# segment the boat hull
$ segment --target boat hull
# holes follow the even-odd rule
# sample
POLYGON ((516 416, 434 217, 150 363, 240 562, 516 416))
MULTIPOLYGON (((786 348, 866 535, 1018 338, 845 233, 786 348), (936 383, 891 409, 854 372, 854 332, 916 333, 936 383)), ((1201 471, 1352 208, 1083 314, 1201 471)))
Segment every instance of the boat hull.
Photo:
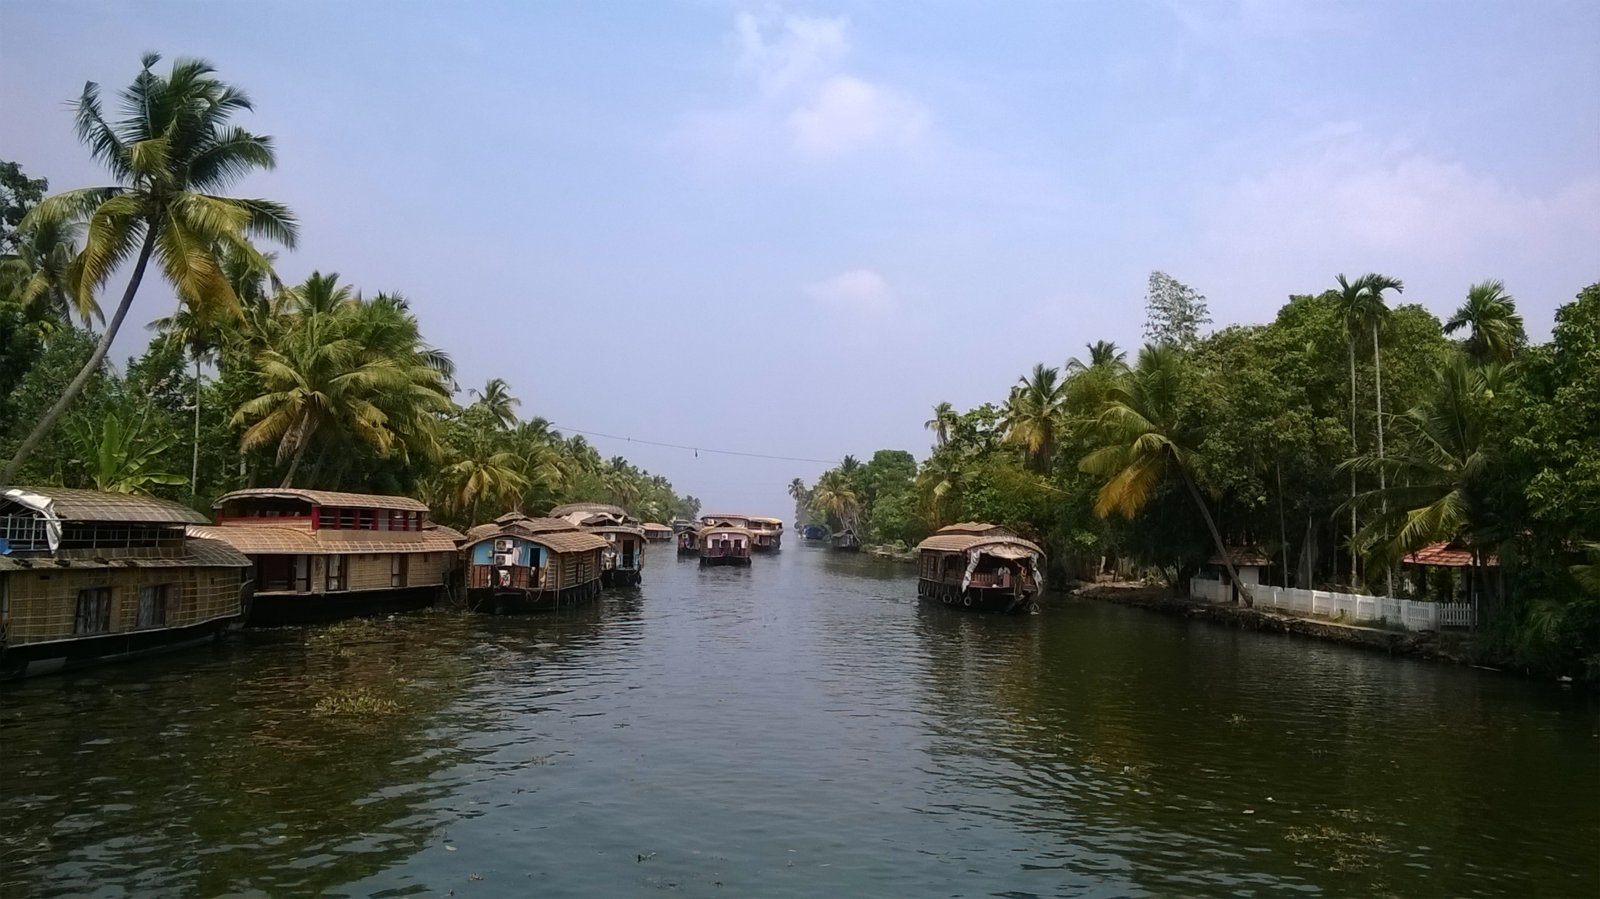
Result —
POLYGON ((225 632, 237 627, 240 617, 226 617, 180 628, 139 630, 34 644, 25 644, 0 648, 0 681, 68 671, 95 665, 119 662, 192 648, 220 640, 225 632))
POLYGON ((607 569, 602 572, 601 577, 602 585, 609 588, 638 586, 642 581, 642 572, 638 570, 614 569, 607 569))
POLYGON ((919 577, 918 586, 918 596, 923 601, 965 611, 995 614, 1031 614, 1039 610, 1036 593, 1017 593, 1009 588, 990 588, 970 587, 964 590, 957 585, 942 583, 919 577))
POLYGON ((307 625, 359 617, 369 617, 417 610, 433 606, 443 591, 441 584, 412 587, 328 593, 258 593, 253 600, 247 622, 249 627, 273 627, 307 625))
POLYGON ((542 591, 502 588, 472 588, 467 591, 467 601, 469 608, 476 612, 499 615, 514 614, 524 614, 545 611, 589 601, 598 596, 602 588, 599 579, 588 583, 558 591, 542 591))
POLYGON ((747 567, 751 565, 751 559, 747 556, 719 556, 713 557, 701 556, 700 561, 701 567, 747 567))

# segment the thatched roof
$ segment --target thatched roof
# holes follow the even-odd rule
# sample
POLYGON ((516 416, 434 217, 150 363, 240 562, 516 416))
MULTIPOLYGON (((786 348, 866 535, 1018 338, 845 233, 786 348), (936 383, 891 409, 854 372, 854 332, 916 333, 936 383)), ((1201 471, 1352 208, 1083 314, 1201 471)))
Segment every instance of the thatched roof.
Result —
POLYGON ((0 499, 13 490, 50 498, 55 515, 63 521, 90 522, 117 522, 159 524, 178 524, 203 523, 209 520, 204 515, 179 504, 153 497, 105 492, 94 490, 52 487, 22 487, 7 488, 0 495, 0 499))
POLYGON ((776 525, 781 528, 783 524, 783 519, 775 517, 750 516, 746 519, 752 523, 758 523, 772 525, 776 525))
POLYGON ((225 542, 192 537, 184 540, 184 551, 182 555, 158 558, 135 558, 109 557, 101 559, 86 559, 74 558, 66 560, 20 556, 0 556, 0 571, 14 571, 65 568, 70 569, 111 569, 132 568, 143 569, 199 567, 246 568, 251 564, 250 560, 225 542))
POLYGON ((627 512, 620 507, 603 503, 582 502, 560 505, 549 511, 549 517, 556 518, 564 518, 574 513, 597 514, 607 514, 622 518, 629 517, 627 512))
POLYGON ((586 532, 603 534, 610 533, 626 534, 642 538, 645 536, 645 529, 641 527, 619 524, 610 524, 606 525, 586 526, 581 529, 586 532))
POLYGON ((672 530, 669 526, 655 522, 647 522, 642 525, 642 529, 647 532, 669 532, 672 530))
MULTIPOLYGON (((1267 567, 1272 564, 1271 560, 1254 547, 1234 546, 1227 546, 1227 560, 1233 567, 1267 567)), ((1207 562, 1212 565, 1224 565, 1223 557, 1215 553, 1207 562)))
POLYGON ((465 533, 465 540, 474 544, 486 536, 494 535, 500 532, 526 534, 545 533, 577 530, 577 526, 565 519, 557 518, 530 517, 517 513, 509 513, 498 518, 494 522, 474 526, 465 533))
POLYGON ((313 531, 296 527, 249 524, 245 525, 189 526, 189 536, 220 541, 247 555, 274 554, 377 554, 454 552, 462 535, 451 528, 443 527, 412 531, 335 530, 327 529, 313 531))
POLYGON ((701 516, 700 520, 703 524, 715 521, 742 521, 747 522, 751 520, 749 516, 737 514, 707 514, 701 516))
POLYGON ((1005 536, 1016 536, 1015 532, 1007 528, 989 523, 975 522, 965 522, 948 525, 939 529, 938 534, 955 534, 1005 536))
POLYGON ((753 539, 753 535, 749 530, 740 527, 721 525, 711 525, 699 529, 698 534, 701 539, 711 535, 720 534, 728 534, 738 536, 742 536, 753 539))
POLYGON ((225 503, 236 500, 256 498, 295 499, 304 500, 318 506, 345 507, 402 511, 428 512, 428 507, 418 500, 403 496, 368 494, 284 488, 253 488, 230 492, 218 498, 213 508, 219 508, 225 503))
MULTIPOLYGON (((481 525, 470 530, 463 545, 469 546, 500 537, 512 537, 541 545, 556 553, 582 552, 603 549, 610 546, 605 539, 597 534, 578 530, 567 522, 561 520, 566 529, 549 529, 541 531, 531 531, 521 527, 522 521, 502 527, 491 525, 481 525)), ((529 518, 524 521, 537 521, 529 518)))
POLYGON ((1004 550, 1021 550, 1041 557, 1045 554, 1036 544, 1011 534, 1003 528, 988 526, 984 533, 951 532, 946 528, 921 542, 916 549, 923 552, 962 553, 991 548, 998 550, 997 555, 1016 556, 1004 550))

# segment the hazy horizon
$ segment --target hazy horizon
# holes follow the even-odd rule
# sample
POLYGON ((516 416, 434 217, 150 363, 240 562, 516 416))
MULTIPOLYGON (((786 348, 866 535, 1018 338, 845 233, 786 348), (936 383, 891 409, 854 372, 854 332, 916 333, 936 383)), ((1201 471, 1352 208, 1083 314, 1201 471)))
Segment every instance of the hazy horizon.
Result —
MULTIPOLYGON (((236 190, 287 202, 303 223, 300 249, 279 256, 285 281, 333 270, 364 292, 396 291, 408 296, 429 340, 455 357, 463 390, 503 376, 531 415, 567 430, 822 461, 893 447, 926 456, 932 405, 996 403, 1034 362, 1059 365, 1098 338, 1138 346, 1147 274, 1160 268, 1208 296, 1215 325, 1268 321, 1289 295, 1328 289, 1336 273, 1386 272, 1407 283, 1400 299, 1448 316, 1474 281, 1503 278, 1537 340, 1547 339, 1555 311, 1600 272, 1600 4, 1211 2, 950 4, 706 2, 663 4, 467 5, 96 3, 10 4, 0 42, 0 154, 58 190, 106 182, 74 135, 68 103, 93 79, 110 95, 132 80, 142 51, 206 58, 256 102, 238 124, 275 137, 280 166, 236 190)), ((592 436, 602 456, 623 454, 714 509, 789 516, 789 479, 813 480, 828 464, 729 457, 592 436)), ((172 311, 172 291, 148 278, 113 350, 119 363, 149 339, 144 324, 172 311)))

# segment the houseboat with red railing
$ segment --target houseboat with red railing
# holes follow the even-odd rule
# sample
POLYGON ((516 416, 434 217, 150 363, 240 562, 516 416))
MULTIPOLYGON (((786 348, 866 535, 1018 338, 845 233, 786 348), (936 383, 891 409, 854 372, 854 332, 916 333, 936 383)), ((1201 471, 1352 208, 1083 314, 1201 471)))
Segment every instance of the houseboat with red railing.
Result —
POLYGON ((470 609, 491 614, 515 614, 550 609, 595 598, 602 590, 602 554, 611 546, 601 535, 585 532, 564 518, 534 518, 511 512, 490 523, 469 529, 462 547, 466 562, 466 595, 470 609))
POLYGON ((125 659, 204 643, 241 624, 250 598, 250 560, 224 543, 188 535, 186 525, 206 519, 185 506, 149 497, 50 487, 0 488, 0 679, 48 673, 100 662, 125 659))
POLYGON ((254 566, 256 585, 248 622, 252 626, 285 626, 412 610, 430 606, 444 594, 456 567, 459 532, 430 521, 427 506, 409 497, 281 488, 258 488, 231 492, 216 500, 214 524, 189 527, 190 535, 221 541, 248 557, 254 566))
POLYGON ((750 566, 754 535, 746 528, 719 525, 703 527, 699 532, 699 558, 701 567, 720 566, 750 566))
POLYGON ((1042 584, 1040 568, 1044 555, 1038 546, 1001 526, 970 522, 946 526, 919 544, 918 595, 923 599, 972 610, 1008 613, 1037 611, 1037 598, 1042 584))

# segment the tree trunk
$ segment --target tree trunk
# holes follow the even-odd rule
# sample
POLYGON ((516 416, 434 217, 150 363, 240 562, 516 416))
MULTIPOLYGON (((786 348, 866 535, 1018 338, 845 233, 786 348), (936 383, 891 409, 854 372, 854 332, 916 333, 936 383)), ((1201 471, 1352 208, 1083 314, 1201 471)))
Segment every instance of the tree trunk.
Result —
POLYGON ((1234 587, 1244 599, 1246 607, 1253 607, 1253 597, 1240 579, 1229 557, 1217 527, 1207 505, 1188 471, 1180 466, 1180 471, 1192 497, 1198 506, 1213 539, 1214 544, 1234 587))
POLYGON ((197 496, 198 490, 198 474, 201 410, 201 363, 198 355, 194 357, 195 373, 194 434, 192 463, 191 486, 191 497, 197 496))
POLYGON ((1293 587, 1290 581, 1289 554, 1289 545, 1287 539, 1287 534, 1281 471, 1281 459, 1275 459, 1276 468, 1280 525, 1280 537, 1282 572, 1285 588, 1293 587))
MULTIPOLYGON (((1350 478, 1350 539, 1349 543, 1350 563, 1350 583, 1352 590, 1357 588, 1358 576, 1356 544, 1357 522, 1355 503, 1357 492, 1356 473, 1352 467, 1350 478)), ((1359 453, 1357 431, 1356 400, 1356 374, 1354 348, 1354 339, 1353 334, 1348 342, 1350 380, 1351 384, 1350 395, 1352 458, 1359 453)))
MULTIPOLYGON (((1373 336, 1376 408, 1376 438, 1379 462, 1380 492, 1382 498, 1382 512, 1386 522, 1388 509, 1387 498, 1384 492, 1386 488, 1386 474, 1383 467, 1384 453, 1381 384, 1381 359, 1377 322, 1373 321, 1373 336)), ((1386 596, 1394 597, 1393 571, 1392 566, 1385 566, 1386 596)))
POLYGON ((293 486, 293 480, 297 470, 303 458, 309 439, 302 439, 297 446, 289 468, 280 486, 280 489, 285 489, 293 486))
POLYGON ((134 268, 119 304, 105 331, 91 356, 60 397, 24 440, 0 476, 0 485, 11 484, 24 463, 41 441, 51 432, 67 409, 80 394, 103 362, 129 309, 142 279, 154 246, 157 229, 147 222, 145 238, 138 255, 134 268))

